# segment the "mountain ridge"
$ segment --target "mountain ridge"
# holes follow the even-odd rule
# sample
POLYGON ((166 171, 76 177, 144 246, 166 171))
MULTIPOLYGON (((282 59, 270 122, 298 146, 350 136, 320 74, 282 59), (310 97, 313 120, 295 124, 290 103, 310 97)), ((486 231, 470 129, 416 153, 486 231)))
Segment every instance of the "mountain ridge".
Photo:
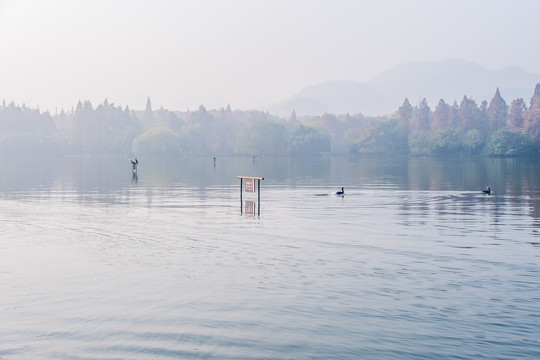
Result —
POLYGON ((346 113, 361 113, 365 115, 389 115, 398 110, 406 97, 415 106, 425 97, 431 109, 435 108, 441 98, 447 103, 460 102, 465 95, 479 103, 485 100, 489 102, 498 88, 508 105, 515 99, 521 97, 527 104, 534 91, 535 84, 540 82, 540 75, 529 72, 516 66, 509 66, 499 70, 490 70, 481 65, 457 58, 438 61, 420 61, 401 64, 377 75, 365 82, 359 82, 352 80, 334 80, 307 86, 292 96, 274 104, 268 106, 266 110, 274 114, 282 116, 290 115, 294 110, 298 116, 309 115, 319 115, 325 113, 341 114, 346 113))

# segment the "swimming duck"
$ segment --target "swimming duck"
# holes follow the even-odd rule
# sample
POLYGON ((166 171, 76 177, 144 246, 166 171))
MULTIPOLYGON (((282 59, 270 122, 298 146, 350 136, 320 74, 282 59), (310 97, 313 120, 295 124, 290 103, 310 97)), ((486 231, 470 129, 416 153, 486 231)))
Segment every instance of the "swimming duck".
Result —
POLYGON ((485 188, 487 189, 482 190, 482 192, 488 195, 491 195, 491 190, 489 186, 487 187, 485 188))
POLYGON ((337 195, 344 195, 344 189, 342 186, 341 191, 337 191, 336 194, 337 195))

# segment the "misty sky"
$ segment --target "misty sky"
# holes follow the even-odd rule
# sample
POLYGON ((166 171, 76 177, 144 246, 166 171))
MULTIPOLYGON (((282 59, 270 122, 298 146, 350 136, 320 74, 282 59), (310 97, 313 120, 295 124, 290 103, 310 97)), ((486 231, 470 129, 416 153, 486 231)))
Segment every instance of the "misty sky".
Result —
POLYGON ((162 105, 171 110, 196 109, 201 103, 210 109, 230 105, 234 109, 246 109, 276 102, 293 95, 306 86, 333 80, 354 80, 362 82, 401 63, 420 60, 441 60, 457 57, 477 63, 494 70, 513 65, 540 75, 540 49, 538 45, 540 0, 499 1, 495 0, 392 0, 354 1, 280 0, 264 1, 244 0, 142 1, 106 0, 0 0, 0 99, 55 112, 61 108, 69 109, 80 100, 89 100, 96 105, 104 100, 135 109, 143 109, 148 95, 155 109, 162 105))

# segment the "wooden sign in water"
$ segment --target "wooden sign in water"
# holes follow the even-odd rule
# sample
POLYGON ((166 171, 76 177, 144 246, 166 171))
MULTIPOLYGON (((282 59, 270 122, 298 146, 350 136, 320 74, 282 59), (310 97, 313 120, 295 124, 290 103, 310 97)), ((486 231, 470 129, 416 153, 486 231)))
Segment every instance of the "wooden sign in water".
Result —
MULTIPOLYGON (((257 214, 260 215, 260 181, 265 179, 262 177, 240 176, 237 176, 238 179, 240 179, 240 207, 241 213, 243 213, 244 208, 242 192, 243 190, 243 181, 245 181, 245 192, 255 192, 255 180, 257 180, 257 214)), ((246 201, 245 206, 246 213, 255 214, 255 201, 250 201, 250 204, 248 206, 248 201, 246 201), (249 212, 247 211, 249 206, 249 212)))
POLYGON ((254 179, 246 178, 245 181, 245 191, 248 192, 255 192, 254 179))

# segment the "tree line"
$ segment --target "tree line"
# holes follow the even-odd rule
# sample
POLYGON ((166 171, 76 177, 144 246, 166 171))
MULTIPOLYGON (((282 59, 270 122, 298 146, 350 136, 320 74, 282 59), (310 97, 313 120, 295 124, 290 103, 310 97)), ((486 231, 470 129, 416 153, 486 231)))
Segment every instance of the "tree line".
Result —
POLYGON ((123 108, 107 101, 95 106, 88 101, 80 102, 69 111, 62 110, 55 115, 12 103, 6 105, 5 100, 0 109, 0 154, 23 155, 47 154, 52 155, 106 155, 117 154, 157 156, 198 155, 312 155, 330 151, 330 135, 321 131, 311 124, 304 124, 293 116, 289 119, 282 119, 261 111, 232 111, 230 107, 217 110, 207 111, 202 105, 195 111, 178 112, 164 109, 154 110, 148 98, 145 111, 131 110, 127 107, 123 108))
POLYGON ((536 84, 529 108, 521 97, 513 100, 509 107, 497 88, 489 104, 484 99, 479 107, 474 100, 464 96, 459 106, 455 101, 451 106, 441 99, 433 112, 424 98, 419 105, 413 107, 407 98, 393 117, 384 121, 372 123, 360 131, 353 143, 351 149, 354 153, 365 154, 401 154, 424 155, 481 154, 488 156, 528 156, 538 154, 540 150, 540 84, 536 84))
POLYGON ((262 111, 234 111, 229 107, 209 111, 202 105, 195 111, 172 111, 162 108, 154 110, 149 98, 143 111, 136 111, 106 101, 94 107, 89 101, 79 102, 73 109, 53 114, 3 101, 0 110, 0 154, 32 155, 37 154, 61 155, 134 154, 140 156, 219 155, 319 155, 323 153, 344 154, 397 154, 422 156, 429 155, 481 154, 489 156, 527 156, 538 154, 540 150, 540 84, 537 84, 528 107, 522 98, 513 100, 509 107, 497 88, 489 104, 484 100, 479 106, 474 100, 464 96, 460 104, 454 102, 451 106, 441 99, 433 111, 425 99, 413 107, 407 98, 392 116, 371 117, 360 114, 346 114, 297 117, 294 111, 286 118, 278 117, 262 111))

